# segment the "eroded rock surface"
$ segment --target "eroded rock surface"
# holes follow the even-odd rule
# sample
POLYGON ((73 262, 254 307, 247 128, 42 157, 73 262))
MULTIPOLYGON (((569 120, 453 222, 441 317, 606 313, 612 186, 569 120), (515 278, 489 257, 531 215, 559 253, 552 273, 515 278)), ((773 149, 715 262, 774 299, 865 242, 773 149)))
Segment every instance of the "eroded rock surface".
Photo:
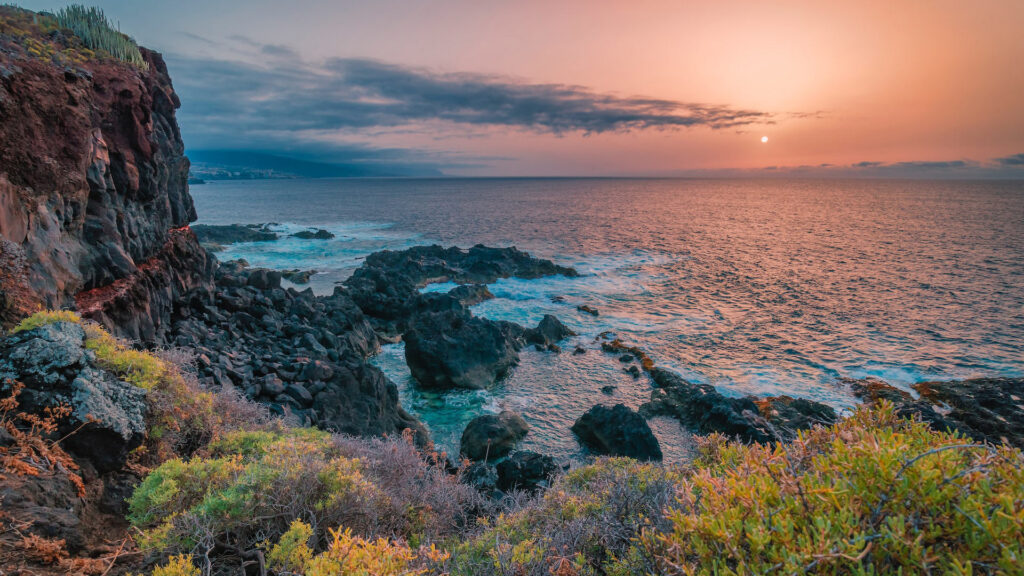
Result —
POLYGON ((830 424, 837 420, 834 409, 816 402, 782 397, 775 399, 748 397, 736 398, 722 395, 712 385, 691 383, 671 371, 655 367, 647 371, 657 387, 652 393, 651 401, 641 406, 641 412, 647 416, 660 415, 672 416, 693 432, 704 435, 716 432, 748 442, 759 442, 764 443, 790 439, 796 431, 817 423, 830 424))
POLYGON ((0 140, 0 232, 7 243, 0 268, 17 268, 4 277, 4 293, 33 294, 33 302, 4 298, 0 322, 7 326, 34 310, 28 307, 64 308, 73 306, 77 294, 135 280, 145 285, 145 297, 136 289, 118 303, 119 322, 107 326, 119 335, 148 337, 164 323, 177 296, 208 281, 206 266, 191 235, 172 235, 197 217, 187 186, 188 163, 174 113, 180 104, 160 54, 141 49, 148 71, 115 61, 95 58, 69 69, 13 50, 0 50, 0 140))

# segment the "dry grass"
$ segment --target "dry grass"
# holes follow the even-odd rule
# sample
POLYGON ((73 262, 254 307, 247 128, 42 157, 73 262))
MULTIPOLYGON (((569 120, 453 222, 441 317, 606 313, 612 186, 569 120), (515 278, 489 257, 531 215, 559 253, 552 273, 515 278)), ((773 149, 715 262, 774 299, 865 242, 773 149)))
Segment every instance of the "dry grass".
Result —
POLYGON ((65 474, 78 491, 80 497, 85 495, 83 479, 77 474, 78 467, 72 459, 59 445, 60 439, 53 439, 61 420, 71 414, 71 409, 66 405, 46 408, 41 416, 18 411, 19 404, 17 399, 24 387, 20 382, 9 381, 5 384, 10 390, 9 396, 0 400, 0 429, 9 439, 0 449, 0 481, 7 475, 22 476, 39 476, 43 474, 65 474))

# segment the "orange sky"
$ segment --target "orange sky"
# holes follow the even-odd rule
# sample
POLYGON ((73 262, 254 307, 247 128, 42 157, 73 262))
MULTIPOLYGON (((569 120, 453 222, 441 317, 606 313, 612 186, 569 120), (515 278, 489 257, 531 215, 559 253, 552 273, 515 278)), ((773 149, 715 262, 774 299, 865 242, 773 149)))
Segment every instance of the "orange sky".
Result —
MULTIPOLYGON (((245 53, 235 36, 294 49, 302 60, 313 67, 331 58, 365 58, 442 73, 475 73, 506 76, 526 83, 579 85, 601 93, 723 105, 772 113, 776 124, 713 130, 705 127, 555 134, 526 127, 466 125, 429 119, 411 126, 349 127, 316 133, 317 141, 412 149, 474 165, 446 171, 469 174, 668 174, 696 170, 877 162, 973 160, 981 163, 1024 152, 1024 0, 797 1, 695 2, 665 1, 603 2, 461 2, 385 1, 344 3, 307 0, 288 5, 264 0, 143 3, 120 1, 98 3, 141 42, 171 54, 258 62, 259 56, 245 53)), ((190 131, 187 99, 182 119, 187 144, 190 131)), ((37 9, 53 5, 29 2, 25 6, 37 9)))

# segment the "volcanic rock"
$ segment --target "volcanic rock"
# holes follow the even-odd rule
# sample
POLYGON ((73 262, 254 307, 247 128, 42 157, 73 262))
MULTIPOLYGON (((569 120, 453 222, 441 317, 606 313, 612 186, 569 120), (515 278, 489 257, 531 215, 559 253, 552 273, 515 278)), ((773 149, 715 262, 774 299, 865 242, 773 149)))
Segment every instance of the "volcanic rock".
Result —
POLYGON ((468 458, 475 461, 496 459, 504 456, 510 452, 516 443, 527 434, 528 426, 521 416, 511 411, 506 410, 497 415, 487 414, 473 419, 465 428, 461 438, 461 453, 468 458))
POLYGON ((572 430, 584 445, 596 453, 630 457, 640 460, 662 460, 662 453, 658 442, 646 421, 641 415, 622 404, 618 404, 613 407, 598 405, 594 406, 574 423, 572 430))

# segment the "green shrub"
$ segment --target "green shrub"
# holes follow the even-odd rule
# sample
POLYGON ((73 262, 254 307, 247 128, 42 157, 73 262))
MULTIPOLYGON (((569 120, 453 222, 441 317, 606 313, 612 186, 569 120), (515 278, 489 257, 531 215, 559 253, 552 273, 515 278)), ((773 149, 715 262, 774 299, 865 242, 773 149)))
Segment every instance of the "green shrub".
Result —
POLYGON ((55 17, 60 26, 70 30, 91 50, 104 52, 115 58, 129 63, 143 70, 148 70, 148 64, 143 57, 139 48, 133 39, 113 28, 101 9, 94 7, 87 7, 80 5, 70 5, 57 11, 55 17))
POLYGON ((308 524, 299 519, 295 519, 288 529, 270 551, 267 557, 269 567, 276 572, 303 573, 311 562, 313 553, 308 544, 313 535, 312 527, 308 524))
POLYGON ((804 432, 790 445, 769 446, 732 444, 717 436, 703 442, 700 466, 679 488, 679 507, 670 514, 672 529, 665 534, 647 533, 643 540, 647 553, 656 557, 662 574, 685 574, 1019 574, 1024 563, 1024 456, 1013 448, 976 445, 959 436, 933 432, 925 424, 896 418, 891 404, 874 409, 862 408, 852 417, 832 427, 804 432))
POLYGON ((187 555, 178 555, 169 558, 168 563, 153 570, 152 576, 200 576, 201 572, 193 563, 191 556, 187 555))
POLYGON ((33 329, 50 324, 61 322, 81 323, 81 318, 77 313, 67 310, 43 310, 35 313, 24 319, 9 332, 12 334, 33 329))

